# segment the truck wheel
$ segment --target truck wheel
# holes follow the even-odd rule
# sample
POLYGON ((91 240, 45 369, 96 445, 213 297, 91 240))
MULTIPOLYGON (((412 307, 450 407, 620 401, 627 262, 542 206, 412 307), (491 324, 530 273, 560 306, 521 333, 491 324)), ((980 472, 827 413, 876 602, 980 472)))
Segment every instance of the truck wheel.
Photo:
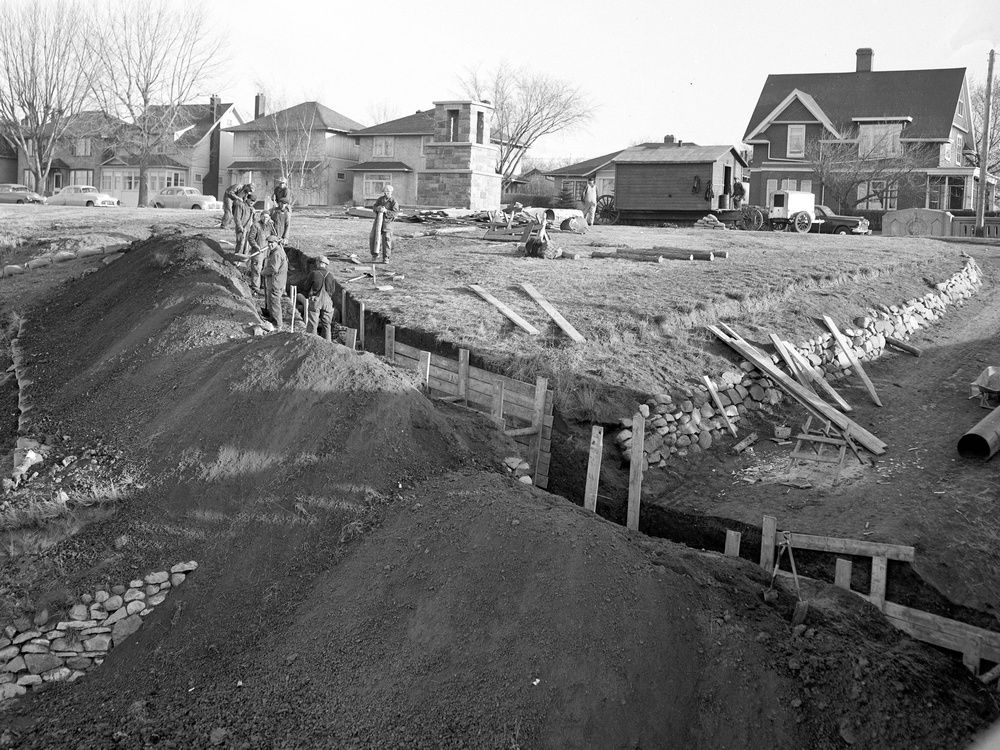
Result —
POLYGON ((840 235, 846 235, 849 233, 846 227, 839 227, 835 232, 835 234, 840 235))
POLYGON ((813 221, 807 212, 803 211, 796 214, 792 218, 791 224, 797 233, 808 233, 813 221))

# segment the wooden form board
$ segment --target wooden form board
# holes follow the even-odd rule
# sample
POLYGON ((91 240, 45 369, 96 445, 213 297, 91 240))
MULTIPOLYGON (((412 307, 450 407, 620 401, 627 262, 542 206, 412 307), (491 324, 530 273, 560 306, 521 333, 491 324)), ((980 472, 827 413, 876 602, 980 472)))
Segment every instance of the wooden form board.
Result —
POLYGON ((521 329, 532 335, 538 335, 540 331, 514 311, 507 305, 498 299, 482 287, 475 284, 469 284, 468 288, 494 307, 521 329))
POLYGON ((599 425, 593 425, 592 430, 584 498, 584 509, 596 512, 596 504, 599 486, 600 472, 603 455, 603 449, 604 427, 599 425))
POLYGON ((854 352, 853 347, 846 340, 832 319, 824 314, 823 319, 840 348, 860 377, 866 388, 877 406, 882 407, 882 404, 872 382, 854 352))
POLYGON ((523 282, 520 286, 553 320, 574 342, 581 343, 586 340, 543 295, 541 295, 533 285, 523 282))
POLYGON ((640 513, 644 452, 645 432, 645 419, 638 411, 632 418, 632 441, 630 463, 628 500, 626 526, 632 530, 638 530, 640 513))
POLYGON ((874 454, 879 455, 885 452, 886 444, 868 431, 836 409, 820 399, 812 392, 793 380, 777 367, 772 360, 733 332, 727 334, 718 326, 708 326, 709 330, 721 340, 750 362, 771 379, 815 416, 821 420, 831 422, 861 445, 874 454))
POLYGON ((811 376, 812 382, 823 390, 844 413, 851 412, 852 408, 828 382, 818 370, 812 366, 798 350, 791 344, 787 342, 782 342, 785 352, 808 380, 811 376))
POLYGON ((738 437, 737 430, 726 413, 717 389, 713 381, 707 376, 702 376, 702 379, 706 386, 716 408, 723 418, 726 424, 728 429, 734 438, 738 437))

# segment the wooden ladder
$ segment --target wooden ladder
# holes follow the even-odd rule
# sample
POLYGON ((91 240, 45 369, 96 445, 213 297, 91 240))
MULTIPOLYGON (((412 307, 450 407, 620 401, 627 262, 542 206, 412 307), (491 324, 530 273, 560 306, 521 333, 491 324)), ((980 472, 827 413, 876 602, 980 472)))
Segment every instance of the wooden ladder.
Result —
POLYGON ((851 439, 829 421, 824 421, 821 428, 812 428, 813 415, 810 415, 803 426, 802 432, 795 436, 796 443, 790 456, 789 469, 793 467, 796 461, 811 461, 837 465, 833 481, 836 485, 849 447, 860 460, 857 448, 851 439), (803 445, 808 445, 808 449, 804 449, 803 445), (835 453, 828 449, 836 449, 835 453))

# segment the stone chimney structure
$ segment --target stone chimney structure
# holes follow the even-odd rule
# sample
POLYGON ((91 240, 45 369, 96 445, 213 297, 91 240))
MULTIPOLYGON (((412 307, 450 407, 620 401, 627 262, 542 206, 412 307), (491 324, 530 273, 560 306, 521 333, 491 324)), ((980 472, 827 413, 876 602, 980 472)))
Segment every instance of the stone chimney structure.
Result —
POLYGON ((856 72, 872 72, 873 66, 873 60, 874 52, 872 48, 858 48, 856 51, 856 72))

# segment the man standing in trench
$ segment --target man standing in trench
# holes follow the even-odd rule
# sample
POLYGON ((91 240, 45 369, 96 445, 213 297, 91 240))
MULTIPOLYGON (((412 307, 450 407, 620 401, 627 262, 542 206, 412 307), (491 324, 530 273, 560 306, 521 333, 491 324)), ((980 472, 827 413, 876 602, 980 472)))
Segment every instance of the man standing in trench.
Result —
POLYGON ((288 262, 287 255, 280 241, 268 242, 268 256, 265 262, 263 272, 265 283, 265 307, 262 312, 275 324, 277 331, 282 329, 282 312, 281 301, 287 283, 288 269, 288 262))
POLYGON ((383 191, 383 195, 378 198, 373 207, 376 215, 370 235, 370 251, 373 263, 378 261, 381 253, 382 263, 390 263, 393 241, 391 226, 399 211, 398 201, 393 197, 393 188, 392 184, 386 184, 383 191))
POLYGON ((267 212, 261 210, 258 220, 252 222, 247 233, 247 244, 250 255, 249 264, 249 281, 252 292, 261 293, 261 274, 264 263, 269 252, 269 244, 281 241, 267 212))
POLYGON ((247 234, 254 220, 254 211, 252 207, 253 199, 252 192, 243 198, 235 200, 232 205, 232 217, 235 225, 236 245, 235 251, 239 254, 246 254, 247 250, 247 234))
POLYGON ((329 260, 324 256, 320 256, 316 261, 317 267, 310 274, 301 288, 300 296, 303 303, 308 299, 309 308, 306 331, 310 333, 315 333, 329 341, 332 337, 332 324, 335 313, 333 300, 335 292, 335 278, 328 270, 329 260))

